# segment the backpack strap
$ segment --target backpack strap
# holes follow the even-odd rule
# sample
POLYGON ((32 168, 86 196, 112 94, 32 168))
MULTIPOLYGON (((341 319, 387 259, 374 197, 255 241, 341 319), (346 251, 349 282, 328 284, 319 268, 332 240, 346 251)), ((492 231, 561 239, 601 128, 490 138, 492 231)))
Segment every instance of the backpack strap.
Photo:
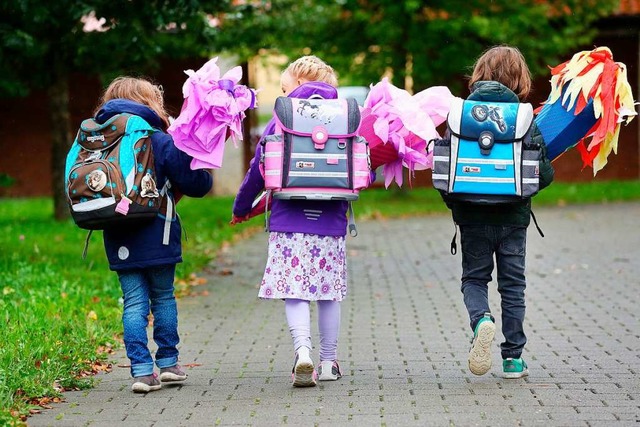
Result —
POLYGON ((536 218, 533 212, 531 209, 530 214, 533 220, 537 230, 541 236, 541 237, 545 237, 544 234, 539 226, 536 218))
POLYGON ((348 215, 349 213, 348 221, 348 225, 349 233, 352 237, 356 237, 358 233, 357 230, 355 222, 355 217, 351 201, 349 201, 348 204, 348 215))
POLYGON ((457 244, 456 242, 458 230, 458 226, 454 221, 454 228, 455 232, 451 242, 450 249, 450 251, 452 255, 456 255, 457 251, 457 244))
POLYGON ((85 242, 82 254, 82 258, 83 260, 86 259, 89 244, 91 235, 92 235, 93 230, 89 230, 87 235, 85 239, 85 242))
POLYGON ((265 201, 265 231, 269 233, 269 202, 272 194, 272 190, 266 190, 265 201))
POLYGON ((174 206, 172 198, 167 195, 168 191, 171 187, 170 181, 167 179, 165 183, 160 192, 161 197, 166 197, 167 201, 167 210, 165 216, 165 220, 163 232, 163 239, 162 241, 163 245, 169 245, 169 242, 171 226, 174 210, 174 206))

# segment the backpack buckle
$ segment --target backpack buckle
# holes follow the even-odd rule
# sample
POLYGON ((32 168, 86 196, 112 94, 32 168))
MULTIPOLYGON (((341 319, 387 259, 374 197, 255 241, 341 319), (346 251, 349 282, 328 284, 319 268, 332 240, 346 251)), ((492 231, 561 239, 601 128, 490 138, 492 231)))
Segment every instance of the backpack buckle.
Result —
POLYGON ((478 138, 478 142, 480 149, 482 155, 490 155, 491 149, 495 143, 494 138, 494 134, 488 131, 484 131, 480 133, 478 138))
POLYGON ((329 136, 328 132, 325 127, 319 125, 313 128, 311 133, 311 137, 314 143, 314 148, 318 150, 324 150, 326 141, 328 140, 329 136))

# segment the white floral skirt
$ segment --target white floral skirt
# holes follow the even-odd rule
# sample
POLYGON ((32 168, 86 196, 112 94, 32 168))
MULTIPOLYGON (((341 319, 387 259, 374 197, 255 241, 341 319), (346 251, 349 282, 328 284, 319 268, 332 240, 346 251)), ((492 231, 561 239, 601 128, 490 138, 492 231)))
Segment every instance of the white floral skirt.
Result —
POLYGON ((268 258, 258 297, 268 299, 286 299, 290 298, 310 301, 325 300, 341 301, 346 295, 347 287, 346 240, 344 236, 319 236, 314 234, 271 232, 269 235, 268 258))

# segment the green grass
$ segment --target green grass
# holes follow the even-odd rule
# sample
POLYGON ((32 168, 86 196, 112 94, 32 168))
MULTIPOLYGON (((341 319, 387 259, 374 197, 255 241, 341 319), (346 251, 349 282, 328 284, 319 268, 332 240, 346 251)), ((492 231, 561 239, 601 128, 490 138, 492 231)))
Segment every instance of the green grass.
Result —
MULTIPOLYGON (((81 258, 86 232, 79 229, 70 221, 59 223, 52 219, 53 206, 50 199, 0 199, 0 344, 0 424, 20 424, 40 400, 61 396, 59 390, 92 387, 92 374, 107 366, 110 349, 120 347, 121 325, 120 289, 115 273, 109 271, 102 245, 101 233, 93 234, 86 261, 81 258)), ((260 216, 236 227, 228 226, 233 197, 214 197, 196 200, 184 199, 178 207, 188 239, 183 242, 185 262, 178 266, 177 292, 180 296, 189 295, 189 284, 216 255, 222 244, 254 232, 262 232, 265 217, 260 216)), ((394 189, 371 189, 364 192, 354 206, 357 220, 448 213, 438 193, 430 188, 394 189)), ((596 182, 588 184, 569 184, 555 183, 535 197, 534 206, 640 200, 640 181, 596 182)))

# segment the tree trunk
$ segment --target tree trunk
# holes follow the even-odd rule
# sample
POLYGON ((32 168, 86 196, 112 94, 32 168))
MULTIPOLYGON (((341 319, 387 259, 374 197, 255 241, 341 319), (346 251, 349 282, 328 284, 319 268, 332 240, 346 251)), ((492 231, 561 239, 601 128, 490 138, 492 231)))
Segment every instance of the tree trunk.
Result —
POLYGON ((54 212, 55 219, 61 221, 66 219, 70 216, 64 189, 64 172, 66 156, 72 142, 70 123, 69 104, 69 90, 67 77, 63 75, 57 78, 56 80, 48 90, 51 125, 52 169, 54 212))
MULTIPOLYGON (((243 154, 243 165, 244 167, 243 172, 249 168, 249 164, 254 154, 254 145, 255 135, 253 135, 253 131, 257 124, 256 115, 256 109, 249 109, 245 111, 246 116, 243 125, 243 140, 242 144, 243 154)), ((253 89, 253 80, 254 76, 250 74, 252 68, 248 61, 243 61, 241 64, 243 75, 241 83, 253 89)))

